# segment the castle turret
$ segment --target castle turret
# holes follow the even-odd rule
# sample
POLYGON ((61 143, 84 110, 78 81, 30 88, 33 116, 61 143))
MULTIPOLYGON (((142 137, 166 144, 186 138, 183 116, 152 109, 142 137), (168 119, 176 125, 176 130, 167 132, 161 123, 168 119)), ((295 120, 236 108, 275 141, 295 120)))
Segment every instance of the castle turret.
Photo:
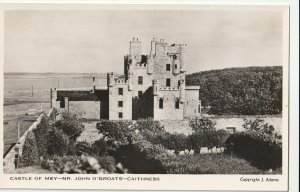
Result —
POLYGON ((154 60, 153 56, 149 55, 147 55, 147 72, 149 75, 153 74, 154 68, 154 60))
POLYGON ((185 101, 185 80, 184 79, 180 79, 180 103, 184 103, 185 101))
POLYGON ((107 76, 107 86, 109 87, 113 87, 114 83, 114 74, 112 73, 108 73, 107 76))
POLYGON ((159 84, 158 80, 154 79, 153 82, 153 94, 154 96, 158 96, 159 92, 159 84))
POLYGON ((152 56, 156 54, 156 50, 155 52, 156 48, 156 46, 155 48, 157 40, 158 39, 154 38, 153 39, 151 42, 151 48, 150 55, 152 55, 152 56))
POLYGON ((137 39, 139 38, 133 38, 132 42, 131 40, 130 43, 130 49, 129 51, 130 55, 131 55, 139 61, 141 61, 141 42, 137 39))
POLYGON ((186 55, 185 56, 186 50, 186 45, 184 44, 185 45, 181 45, 180 48, 180 65, 181 63, 180 70, 181 72, 185 72, 186 70, 186 65, 185 61, 186 63, 185 59, 186 55))

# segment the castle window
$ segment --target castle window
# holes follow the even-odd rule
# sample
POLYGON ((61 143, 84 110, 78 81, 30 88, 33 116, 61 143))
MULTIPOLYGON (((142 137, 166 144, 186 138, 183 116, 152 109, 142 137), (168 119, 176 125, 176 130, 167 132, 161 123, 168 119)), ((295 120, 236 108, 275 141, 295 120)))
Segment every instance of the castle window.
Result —
POLYGON ((166 64, 166 71, 170 71, 170 64, 166 64))
POLYGON ((176 70, 177 68, 177 64, 176 63, 174 67, 175 67, 176 70))
POLYGON ((199 103, 198 108, 198 113, 201 113, 201 105, 199 103))
POLYGON ((167 78, 166 81, 166 87, 170 87, 171 83, 171 82, 170 78, 167 78))
POLYGON ((123 107, 123 101, 118 101, 118 107, 123 107))
POLYGON ((143 93, 142 91, 138 91, 138 97, 141 98, 143 93))
POLYGON ((180 87, 180 80, 178 80, 178 87, 180 87))
POLYGON ((143 76, 138 76, 138 83, 139 85, 143 85, 143 76))
POLYGON ((65 108, 65 101, 63 99, 60 103, 60 108, 65 108))
POLYGON ((122 119, 123 117, 123 113, 121 112, 119 112, 119 118, 122 119))
POLYGON ((123 95, 123 88, 118 88, 118 93, 119 95, 123 95))
POLYGON ((175 108, 178 109, 179 109, 179 99, 177 97, 175 100, 175 108))
POLYGON ((160 98, 159 101, 159 109, 163 109, 163 98, 160 98))

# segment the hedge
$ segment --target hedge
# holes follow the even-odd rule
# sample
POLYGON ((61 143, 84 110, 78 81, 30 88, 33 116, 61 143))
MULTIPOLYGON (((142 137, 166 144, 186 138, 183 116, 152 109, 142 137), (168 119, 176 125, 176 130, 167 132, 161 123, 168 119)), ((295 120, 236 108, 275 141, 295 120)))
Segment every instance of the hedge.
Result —
POLYGON ((29 131, 26 136, 21 157, 20 157, 18 166, 21 167, 25 167, 29 166, 36 165, 39 163, 40 159, 39 151, 37 145, 36 137, 34 133, 35 132, 29 131))
POLYGON ((226 148, 225 152, 230 154, 234 154, 249 161, 253 165, 263 170, 268 169, 274 169, 278 168, 282 166, 282 141, 270 135, 263 133, 259 131, 248 131, 244 132, 238 132, 229 136, 229 137, 226 141, 226 148))
POLYGON ((168 174, 257 174, 262 171, 252 166, 251 167, 250 163, 245 160, 233 156, 221 154, 196 154, 194 155, 188 155, 172 157, 167 160, 163 162, 163 165, 168 174))

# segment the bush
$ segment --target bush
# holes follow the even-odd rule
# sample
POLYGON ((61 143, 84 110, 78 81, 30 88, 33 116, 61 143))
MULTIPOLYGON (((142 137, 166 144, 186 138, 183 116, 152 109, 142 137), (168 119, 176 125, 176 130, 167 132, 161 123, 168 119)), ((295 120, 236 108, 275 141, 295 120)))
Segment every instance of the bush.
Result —
POLYGON ((138 130, 142 133, 146 132, 149 133, 149 132, 153 134, 160 134, 165 132, 164 128, 160 123, 159 121, 154 121, 153 118, 148 118, 146 119, 138 119, 134 125, 134 128, 138 130))
POLYGON ((92 144, 92 148, 93 148, 95 154, 99 156, 103 156, 108 154, 108 150, 115 150, 115 147, 111 147, 110 149, 110 147, 113 143, 110 141, 105 141, 105 140, 101 138, 101 139, 96 141, 92 144))
POLYGON ((80 142, 79 141, 76 145, 76 154, 79 156, 83 154, 86 155, 96 155, 95 152, 94 147, 89 144, 88 142, 84 141, 80 142))
POLYGON ((255 166, 263 170, 272 168, 273 170, 282 166, 282 144, 281 140, 277 139, 277 138, 259 131, 254 131, 250 130, 248 131, 235 133, 229 136, 229 137, 226 141, 226 152, 237 155, 237 156, 245 159, 255 166))
POLYGON ((83 124, 82 123, 76 116, 77 115, 69 112, 63 112, 62 114, 62 118, 59 120, 55 122, 54 126, 59 129, 63 131, 71 140, 76 141, 77 137, 81 134, 84 128, 83 124))
POLYGON ((96 127, 99 131, 99 133, 102 133, 104 138, 104 139, 111 140, 116 142, 116 144, 121 144, 130 142, 133 134, 135 133, 135 130, 133 129, 133 125, 132 121, 125 121, 127 120, 121 121, 117 121, 103 120, 99 122, 98 122, 96 126, 96 127))
POLYGON ((106 170, 110 173, 115 173, 116 171, 116 163, 114 157, 110 156, 106 156, 102 157, 98 157, 96 158, 99 164, 102 168, 106 170))
POLYGON ((186 136, 182 134, 176 134, 164 133, 160 135, 155 135, 150 138, 148 135, 147 139, 148 138, 147 140, 156 145, 161 145, 170 150, 175 150, 175 154, 176 153, 179 151, 181 151, 187 149, 188 145, 187 136, 186 136))
POLYGON ((129 144, 121 145, 119 147, 112 155, 127 168, 129 169, 131 173, 148 174, 160 174, 165 173, 162 164, 162 159, 165 159, 167 157, 165 148, 160 145, 154 145, 148 141, 138 136, 133 138, 133 142, 129 144))
POLYGON ((114 159, 110 157, 103 157, 98 159, 98 161, 95 157, 89 156, 85 156, 83 155, 79 157, 77 156, 66 156, 62 157, 58 156, 55 156, 51 158, 43 160, 41 164, 42 168, 58 172, 59 173, 80 174, 86 174, 107 173, 113 173, 114 169, 114 159), (100 164, 111 170, 109 171, 103 168, 100 164))
POLYGON ((29 131, 27 134, 24 144, 22 154, 19 160, 19 164, 17 165, 20 167, 25 167, 35 165, 39 163, 40 157, 38 151, 37 144, 36 140, 35 135, 32 131, 29 131))
POLYGON ((195 155, 190 155, 178 156, 170 158, 163 162, 164 169, 166 170, 168 174, 257 174, 261 172, 260 170, 252 166, 246 161, 233 156, 228 155, 216 154, 199 154, 195 155))
POLYGON ((70 154, 69 151, 70 148, 75 148, 75 146, 71 145, 70 146, 69 138, 62 130, 54 128, 52 128, 49 132, 48 144, 47 149, 47 154, 50 155, 57 155, 61 156, 70 154))
POLYGON ((202 148, 200 147, 207 147, 210 149, 214 147, 225 147, 225 142, 228 137, 229 137, 229 133, 227 131, 223 130, 208 130, 204 131, 196 132, 188 136, 188 145, 190 149, 195 149, 193 150, 198 151, 202 148))
POLYGON ((36 128, 31 131, 29 131, 25 139, 25 143, 24 143, 22 155, 20 158, 19 163, 19 167, 24 167, 38 164, 39 162, 40 157, 45 157, 48 155, 47 152, 48 138, 49 132, 48 134, 49 126, 49 119, 46 115, 42 114, 40 117, 40 122, 41 123, 37 124, 36 128))
POLYGON ((215 130, 215 128, 216 122, 213 121, 209 119, 194 119, 190 120, 190 124, 189 122, 190 127, 192 127, 193 131, 198 132, 204 131, 215 130))
POLYGON ((264 120, 259 118, 257 118, 253 120, 249 119, 244 119, 244 124, 242 125, 244 129, 249 130, 255 131, 259 131, 265 134, 276 137, 277 139, 281 139, 281 135, 279 135, 276 133, 275 132, 275 127, 274 129, 273 125, 269 125, 268 123, 264 123, 264 120))
POLYGON ((40 157, 47 157, 47 146, 49 142, 48 140, 49 136, 50 122, 50 118, 45 115, 42 115, 41 118, 40 122, 34 130, 33 128, 33 131, 35 135, 38 151, 40 157))

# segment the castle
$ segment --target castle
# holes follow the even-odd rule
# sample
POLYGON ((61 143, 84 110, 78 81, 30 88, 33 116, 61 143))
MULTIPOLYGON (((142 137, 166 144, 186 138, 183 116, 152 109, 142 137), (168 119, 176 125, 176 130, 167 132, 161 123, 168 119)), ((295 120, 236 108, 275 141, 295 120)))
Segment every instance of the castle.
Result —
POLYGON ((84 118, 101 119, 118 120, 125 119, 127 120, 151 117, 156 120, 182 120, 186 118, 191 118, 200 117, 201 113, 201 103, 199 97, 199 86, 186 86, 185 82, 186 68, 186 44, 175 44, 169 45, 162 39, 158 40, 154 38, 151 42, 151 50, 149 55, 142 55, 141 42, 135 37, 130 43, 129 54, 124 56, 124 75, 117 77, 112 73, 107 74, 107 88, 97 88, 95 76, 93 79, 93 87, 87 90, 61 89, 51 89, 51 107, 55 107, 60 110, 67 110, 72 111, 84 118))

